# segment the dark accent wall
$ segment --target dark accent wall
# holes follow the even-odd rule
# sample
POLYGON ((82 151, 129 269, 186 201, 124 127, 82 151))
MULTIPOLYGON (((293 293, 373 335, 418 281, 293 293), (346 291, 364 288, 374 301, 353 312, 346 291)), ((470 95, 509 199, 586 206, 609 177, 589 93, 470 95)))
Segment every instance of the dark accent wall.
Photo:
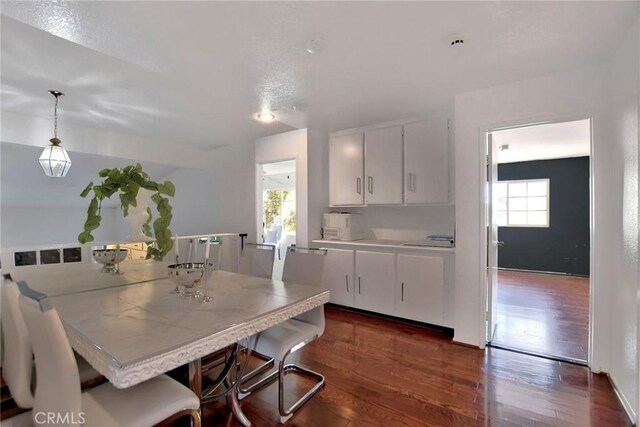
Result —
POLYGON ((555 272, 588 276, 590 267, 589 262, 590 244, 589 221, 589 157, 570 158, 498 164, 498 181, 549 178, 550 228, 530 227, 498 227, 498 240, 504 242, 504 247, 499 248, 498 259, 499 267, 528 270, 555 272))

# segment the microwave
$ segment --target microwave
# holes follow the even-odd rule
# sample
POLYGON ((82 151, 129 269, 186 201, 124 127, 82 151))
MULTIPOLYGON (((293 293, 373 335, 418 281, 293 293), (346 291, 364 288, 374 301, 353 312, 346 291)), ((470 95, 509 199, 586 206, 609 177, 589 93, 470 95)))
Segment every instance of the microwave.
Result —
POLYGON ((343 213, 325 213, 323 216, 323 220, 322 224, 323 228, 323 238, 327 240, 335 240, 350 241, 364 239, 364 232, 361 230, 359 220, 357 214, 343 213))

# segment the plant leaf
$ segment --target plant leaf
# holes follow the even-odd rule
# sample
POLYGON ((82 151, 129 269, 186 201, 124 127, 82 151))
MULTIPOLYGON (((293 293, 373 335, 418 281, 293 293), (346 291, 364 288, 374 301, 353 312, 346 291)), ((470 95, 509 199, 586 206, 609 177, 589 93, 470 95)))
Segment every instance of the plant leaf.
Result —
POLYGON ((83 189, 83 190, 80 195, 81 197, 86 198, 87 194, 88 195, 92 188, 94 184, 92 181, 83 189))
POLYGON ((171 197, 175 196, 175 188, 174 184, 170 181, 166 180, 163 184, 158 185, 158 191, 162 193, 171 197))

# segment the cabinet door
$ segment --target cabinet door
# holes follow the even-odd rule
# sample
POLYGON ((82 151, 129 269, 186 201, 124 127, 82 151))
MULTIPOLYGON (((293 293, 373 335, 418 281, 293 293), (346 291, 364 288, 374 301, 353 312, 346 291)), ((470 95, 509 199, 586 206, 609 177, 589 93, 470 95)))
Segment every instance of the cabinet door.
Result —
POLYGON ((394 309, 395 260, 395 254, 360 251, 356 251, 356 260, 355 305, 358 308, 370 311, 393 315, 394 309))
POLYGON ((406 255, 397 255, 396 316, 428 323, 440 325, 443 323, 444 311, 444 263, 441 257, 406 255))
POLYGON ((407 124, 404 127, 405 191, 405 204, 445 203, 449 201, 449 159, 448 126, 447 121, 443 119, 436 120, 430 120, 407 124))
POLYGON ((365 132, 365 204, 401 204, 403 199, 402 194, 403 185, 402 178, 402 126, 389 127, 365 132))
POLYGON ((332 137, 330 141, 330 202, 332 206, 347 206, 362 205, 364 202, 364 184, 363 179, 364 157, 363 133, 352 134, 332 137))
POLYGON ((331 291, 330 302, 341 305, 351 307, 354 303, 354 285, 353 281, 354 263, 354 250, 328 249, 324 265, 323 280, 323 285, 331 291))

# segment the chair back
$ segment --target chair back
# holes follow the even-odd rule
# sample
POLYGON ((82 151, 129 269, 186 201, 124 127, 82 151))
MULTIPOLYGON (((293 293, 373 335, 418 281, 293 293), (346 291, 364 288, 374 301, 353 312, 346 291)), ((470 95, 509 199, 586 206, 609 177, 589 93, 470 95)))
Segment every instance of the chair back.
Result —
POLYGON ((288 248, 284 264, 282 279, 284 282, 288 282, 321 287, 323 276, 324 263, 327 253, 327 249, 311 249, 292 246, 288 248))
POLYGON ((255 244, 245 243, 241 252, 239 260, 238 272, 242 274, 271 279, 273 274, 273 270, 275 250, 275 246, 270 244, 255 244))
POLYGON ((74 355, 58 313, 52 306, 47 295, 30 289, 25 282, 21 281, 17 284, 21 294, 19 304, 30 337, 36 365, 37 384, 32 414, 36 414, 40 412, 58 414, 70 422, 66 425, 75 425, 82 421, 81 410, 81 388, 78 370, 74 355))
POLYGON ((33 356, 28 331, 19 307, 19 300, 20 292, 16 283, 12 280, 10 274, 5 274, 3 280, 1 295, 2 329, 4 344, 4 350, 2 367, 4 379, 15 402, 20 408, 32 408, 34 396, 31 389, 33 366, 33 356))
POLYGON ((218 269, 222 261, 222 257, 221 242, 211 240, 212 236, 208 235, 184 236, 175 235, 174 248, 173 248, 168 259, 172 263, 202 263, 205 261, 206 249, 206 244, 208 240, 210 245, 209 261, 218 269))
MULTIPOLYGON (((320 287, 323 282, 323 268, 327 253, 327 249, 314 249, 295 247, 293 246, 288 249, 284 264, 283 277, 284 282, 320 287)), ((319 337, 324 332, 325 326, 324 306, 320 306, 295 317, 295 319, 317 326, 319 330, 319 337)))

